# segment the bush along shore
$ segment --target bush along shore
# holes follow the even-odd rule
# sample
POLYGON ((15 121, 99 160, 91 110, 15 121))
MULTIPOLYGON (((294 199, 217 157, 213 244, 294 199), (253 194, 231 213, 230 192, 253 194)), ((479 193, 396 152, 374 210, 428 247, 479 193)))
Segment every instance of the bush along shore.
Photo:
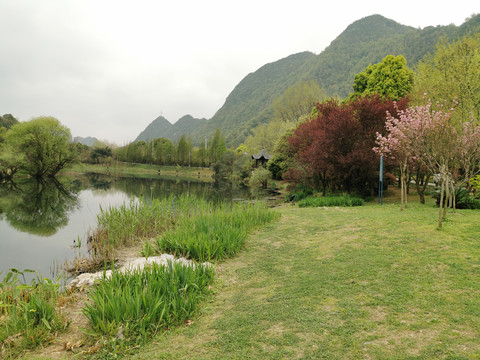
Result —
MULTIPOLYGON (((89 234, 89 243, 95 262, 103 262, 105 266, 103 274, 87 292, 86 301, 82 311, 89 324, 84 331, 86 338, 76 352, 100 358, 112 358, 129 353, 160 331, 191 321, 200 303, 211 290, 214 276, 214 265, 205 261, 215 262, 233 256, 241 250, 249 233, 263 225, 279 217, 278 213, 262 203, 225 203, 215 204, 196 197, 184 195, 149 202, 135 201, 120 206, 103 209, 99 215, 97 228, 89 234), (167 261, 166 265, 151 264, 125 271, 117 270, 114 265, 116 251, 121 248, 137 246, 143 243, 143 256, 149 257, 166 252, 187 258, 189 262, 167 261)), ((60 286, 49 280, 42 279, 30 286, 18 284, 18 274, 11 274, 5 278, 0 291, 0 340, 2 348, 2 357, 13 358, 26 350, 52 341, 56 334, 67 328, 68 323, 57 310, 58 300, 64 296, 58 290, 60 286), (47 310, 34 308, 31 312, 30 307, 44 300, 49 306, 47 310), (15 327, 24 317, 25 331, 15 327), (36 315, 30 320, 26 316, 36 315)))

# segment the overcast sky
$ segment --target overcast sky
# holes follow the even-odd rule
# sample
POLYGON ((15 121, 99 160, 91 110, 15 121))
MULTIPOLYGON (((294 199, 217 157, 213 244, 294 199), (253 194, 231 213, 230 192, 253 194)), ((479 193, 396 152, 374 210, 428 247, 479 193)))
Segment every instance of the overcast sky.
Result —
POLYGON ((433 25, 462 24, 467 17, 480 12, 479 0, 449 2, 448 7, 436 1, 392 1, 246 0, 150 0, 0 0, 0 114, 11 113, 21 121, 44 115, 54 116, 71 130, 73 136, 92 136, 122 145, 133 140, 153 120, 161 114, 173 123, 186 114, 199 118, 211 118, 222 105, 230 92, 247 75, 265 64, 302 51, 321 52, 352 22, 369 15, 379 14, 405 25, 421 28, 433 25))

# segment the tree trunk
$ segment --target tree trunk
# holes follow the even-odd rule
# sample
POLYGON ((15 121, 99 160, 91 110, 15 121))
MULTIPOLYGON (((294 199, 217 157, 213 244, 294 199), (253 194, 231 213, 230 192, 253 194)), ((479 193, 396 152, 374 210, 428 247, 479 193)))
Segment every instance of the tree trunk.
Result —
POLYGON ((401 193, 401 206, 400 210, 402 211, 404 208, 404 181, 403 166, 401 169, 400 181, 401 193))
POLYGON ((444 217, 442 206, 443 206, 444 198, 445 183, 445 179, 442 178, 441 191, 440 197, 439 212, 439 217, 438 228, 440 229, 442 226, 443 217, 444 217))

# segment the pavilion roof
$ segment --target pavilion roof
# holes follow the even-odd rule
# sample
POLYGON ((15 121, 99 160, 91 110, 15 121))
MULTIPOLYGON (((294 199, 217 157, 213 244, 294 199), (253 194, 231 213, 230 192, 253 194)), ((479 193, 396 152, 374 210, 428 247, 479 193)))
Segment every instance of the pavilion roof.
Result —
POLYGON ((267 160, 268 160, 273 156, 269 154, 264 150, 266 149, 262 149, 260 153, 256 154, 252 154, 252 159, 259 160, 263 158, 267 160))

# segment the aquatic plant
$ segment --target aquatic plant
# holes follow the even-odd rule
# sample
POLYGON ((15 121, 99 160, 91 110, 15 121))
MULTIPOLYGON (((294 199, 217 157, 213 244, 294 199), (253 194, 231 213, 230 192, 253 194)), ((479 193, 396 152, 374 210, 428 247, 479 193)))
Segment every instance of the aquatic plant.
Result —
POLYGON ((156 239, 155 244, 158 252, 166 252, 187 257, 201 262, 206 261, 218 260, 234 256, 243 246, 249 232, 273 220, 279 216, 276 212, 268 208, 262 203, 251 204, 247 203, 233 204, 223 203, 212 207, 207 211, 179 219, 177 227, 168 230, 156 239))
POLYGON ((28 286, 25 282, 24 272, 33 272, 29 270, 20 271, 11 268, 0 283, 0 353, 3 358, 15 357, 19 353, 26 349, 30 349, 46 342, 53 337, 55 333, 66 328, 68 324, 57 310, 56 306, 59 295, 59 278, 55 281, 38 276, 28 286), (23 277, 23 284, 19 279, 19 275, 23 277))

